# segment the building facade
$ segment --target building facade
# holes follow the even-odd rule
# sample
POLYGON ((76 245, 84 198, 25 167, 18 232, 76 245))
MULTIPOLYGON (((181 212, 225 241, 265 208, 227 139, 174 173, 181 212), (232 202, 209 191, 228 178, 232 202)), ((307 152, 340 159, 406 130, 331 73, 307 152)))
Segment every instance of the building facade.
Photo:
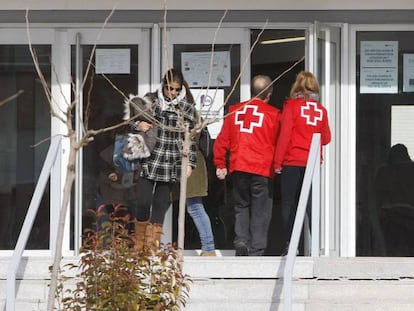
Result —
MULTIPOLYGON (((101 128, 111 116, 121 113, 124 95, 133 94, 142 95, 157 88, 164 70, 172 66, 181 68, 196 97, 212 96, 216 109, 228 100, 228 105, 250 98, 250 79, 257 74, 266 74, 275 80, 272 104, 281 108, 298 71, 307 70, 316 73, 322 88, 322 102, 328 110, 333 139, 324 151, 321 187, 321 255, 336 257, 375 256, 412 256, 414 251, 405 238, 411 234, 410 224, 413 214, 409 195, 392 195, 402 199, 392 206, 383 204, 383 193, 407 188, 414 179, 407 168, 408 176, 398 173, 393 182, 384 186, 378 173, 387 161, 391 146, 399 143, 406 146, 414 158, 413 109, 414 95, 414 5, 411 1, 364 3, 335 1, 326 2, 244 1, 230 2, 211 1, 201 4, 184 0, 166 2, 146 1, 124 1, 116 6, 112 1, 100 1, 96 4, 79 1, 43 1, 39 4, 22 1, 5 1, 0 10, 0 54, 1 100, 19 93, 16 98, 0 106, 0 164, 0 256, 9 256, 15 245, 48 149, 48 141, 38 144, 45 139, 65 133, 66 126, 50 114, 50 110, 60 111, 78 100, 82 109, 74 110, 75 126, 80 127, 82 120, 88 120, 90 128, 101 128), (52 91, 46 95, 37 75, 29 49, 29 42, 33 47, 41 70, 52 91), (216 68, 210 72, 213 53, 216 68)), ((64 241, 64 255, 75 255, 81 242, 82 231, 91 221, 88 211, 96 207, 97 157, 105 142, 104 137, 98 137, 79 153, 76 178, 64 241)), ((56 230, 67 161, 68 143, 65 139, 60 151, 61 161, 52 168, 50 183, 44 196, 26 249, 28 256, 49 253, 56 230)), ((216 244, 220 250, 232 250, 231 182, 225 185, 210 177, 210 195, 205 202, 216 229, 216 244)), ((280 212, 276 179, 276 194, 267 255, 278 256, 284 246, 280 222, 280 212)), ((174 240, 176 216, 172 207, 166 225, 166 240, 174 240)), ((189 221, 185 248, 198 249, 198 238, 189 221)), ((219 123, 210 127, 213 137, 221 127, 219 123)))

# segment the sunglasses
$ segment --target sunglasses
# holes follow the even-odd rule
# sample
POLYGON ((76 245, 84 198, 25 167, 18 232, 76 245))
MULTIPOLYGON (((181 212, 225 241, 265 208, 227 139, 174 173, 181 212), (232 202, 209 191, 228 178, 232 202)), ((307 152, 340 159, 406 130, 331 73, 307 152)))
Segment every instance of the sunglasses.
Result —
POLYGON ((182 91, 182 87, 178 88, 170 87, 172 86, 165 85, 164 88, 169 91, 171 92, 175 90, 176 92, 180 92, 182 91))

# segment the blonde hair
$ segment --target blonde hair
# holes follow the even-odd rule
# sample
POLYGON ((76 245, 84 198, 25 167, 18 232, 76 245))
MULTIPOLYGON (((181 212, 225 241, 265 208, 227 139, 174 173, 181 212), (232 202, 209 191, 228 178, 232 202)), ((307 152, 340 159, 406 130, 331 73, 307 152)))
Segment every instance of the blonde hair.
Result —
POLYGON ((297 75, 296 79, 291 89, 290 94, 290 98, 295 97, 295 94, 301 93, 306 99, 308 97, 310 93, 318 94, 319 96, 320 90, 319 84, 315 76, 310 72, 304 71, 300 71, 297 75))

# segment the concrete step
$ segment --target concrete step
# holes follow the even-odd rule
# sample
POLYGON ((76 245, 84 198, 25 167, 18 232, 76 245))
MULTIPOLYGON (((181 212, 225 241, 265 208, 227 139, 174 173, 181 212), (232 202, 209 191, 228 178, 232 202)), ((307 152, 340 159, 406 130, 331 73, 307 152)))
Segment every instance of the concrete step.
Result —
MULTIPOLYGON (((414 280, 339 280, 299 279, 293 281, 292 294, 292 311, 307 310, 315 311, 352 310, 370 311, 377 310, 414 310, 414 280)), ((190 293, 189 303, 185 309, 190 311, 213 310, 249 310, 253 311, 266 310, 283 310, 283 292, 282 280, 194 280, 190 293)))
MULTIPOLYGON (((414 258, 320 258, 298 257, 295 264, 292 287, 292 311, 399 311, 414 310, 414 258)), ((281 257, 245 257, 223 256, 213 257, 185 256, 183 265, 185 273, 189 274, 193 280, 190 292, 190 298, 185 310, 194 311, 214 310, 263 311, 283 310, 283 273, 285 262, 281 257)), ((18 270, 16 285, 16 310, 45 311, 50 275, 48 268, 51 264, 51 259, 47 257, 24 257, 18 270)), ((0 257, 0 310, 5 310, 6 280, 10 257, 0 257)), ((63 263, 77 263, 77 258, 64 258, 63 263)), ((74 276, 77 271, 72 271, 74 276)))
MULTIPOLYGON (((414 307, 414 304, 388 303, 379 303, 361 304, 357 302, 353 304, 311 303, 307 304, 299 303, 293 303, 291 310, 294 311, 412 311, 414 307)), ((200 304, 190 304, 183 309, 186 311, 284 311, 284 305, 276 303, 249 303, 241 302, 237 304, 233 303, 221 302, 223 303, 207 303, 202 305, 200 304)))

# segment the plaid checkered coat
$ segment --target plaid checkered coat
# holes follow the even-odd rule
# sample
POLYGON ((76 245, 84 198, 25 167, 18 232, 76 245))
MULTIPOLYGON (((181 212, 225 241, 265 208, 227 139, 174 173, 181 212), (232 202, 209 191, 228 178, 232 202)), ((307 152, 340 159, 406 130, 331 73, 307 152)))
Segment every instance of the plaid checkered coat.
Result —
MULTIPOLYGON (((144 96, 153 103, 153 111, 155 118, 159 121, 158 128, 158 133, 155 146, 149 158, 143 159, 142 166, 141 176, 155 181, 170 182, 179 182, 181 174, 181 156, 182 146, 184 139, 184 133, 174 130, 177 126, 179 119, 179 114, 184 113, 184 121, 188 124, 190 129, 194 127, 195 117, 194 105, 188 103, 185 99, 185 92, 181 92, 180 96, 174 101, 169 103, 161 98, 163 92, 159 90, 157 93, 150 93, 144 96)), ((190 148, 189 163, 194 169, 196 165, 196 144, 193 142, 190 148)))

